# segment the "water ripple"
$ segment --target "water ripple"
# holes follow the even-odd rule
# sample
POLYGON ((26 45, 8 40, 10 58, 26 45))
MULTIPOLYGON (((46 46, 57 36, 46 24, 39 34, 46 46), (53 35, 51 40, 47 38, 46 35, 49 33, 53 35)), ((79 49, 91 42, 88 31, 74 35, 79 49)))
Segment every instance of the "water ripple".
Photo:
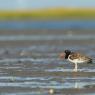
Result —
POLYGON ((33 41, 46 40, 92 40, 90 39, 94 40, 95 38, 95 36, 93 35, 71 35, 73 36, 65 35, 37 35, 39 36, 35 35, 16 35, 18 36, 14 35, 8 36, 3 35, 1 36, 0 37, 0 41, 18 41, 23 40, 23 41, 27 40, 25 41, 29 40, 33 40, 31 41, 35 40, 33 41))

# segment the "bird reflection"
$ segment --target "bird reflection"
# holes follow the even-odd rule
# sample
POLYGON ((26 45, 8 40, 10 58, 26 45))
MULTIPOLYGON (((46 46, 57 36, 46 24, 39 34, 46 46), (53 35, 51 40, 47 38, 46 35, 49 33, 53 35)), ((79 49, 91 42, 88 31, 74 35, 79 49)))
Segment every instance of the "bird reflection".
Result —
POLYGON ((74 88, 80 88, 80 83, 78 79, 76 78, 78 78, 78 74, 75 72, 74 74, 73 72, 74 84, 74 88))

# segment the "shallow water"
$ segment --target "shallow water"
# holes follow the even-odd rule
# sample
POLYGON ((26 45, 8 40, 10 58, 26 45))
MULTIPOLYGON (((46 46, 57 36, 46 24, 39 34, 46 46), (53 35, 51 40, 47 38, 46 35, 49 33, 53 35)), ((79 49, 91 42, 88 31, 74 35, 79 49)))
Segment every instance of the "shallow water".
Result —
POLYGON ((85 30, 78 30, 78 32, 71 30, 73 31, 61 31, 57 30, 53 32, 51 31, 53 30, 48 30, 44 31, 47 33, 43 34, 42 35, 42 30, 36 30, 35 34, 34 32, 33 34, 34 29, 29 32, 27 32, 28 30, 26 32, 20 31, 19 30, 20 34, 14 34, 17 33, 13 31, 12 33, 8 34, 7 35, 8 30, 7 32, 6 30, 6 34, 1 34, 0 37, 0 94, 3 95, 50 95, 50 90, 54 90, 54 95, 94 95, 95 93, 95 42, 95 35, 94 31, 90 30, 85 33, 83 31, 85 30), (88 55, 92 57, 93 59, 93 64, 79 64, 79 68, 78 66, 79 71, 76 73, 73 72, 74 64, 70 64, 68 61, 64 60, 64 61, 59 58, 59 54, 66 49, 70 49, 74 51, 79 51, 88 55), (57 35, 58 31, 60 33, 57 35))
POLYGON ((95 29, 95 20, 94 19, 82 20, 84 19, 80 20, 82 19, 77 20, 79 19, 74 20, 70 19, 72 20, 68 19, 70 20, 35 20, 37 21, 33 20, 20 20, 18 21, 14 20, 0 21, 0 29, 95 29))

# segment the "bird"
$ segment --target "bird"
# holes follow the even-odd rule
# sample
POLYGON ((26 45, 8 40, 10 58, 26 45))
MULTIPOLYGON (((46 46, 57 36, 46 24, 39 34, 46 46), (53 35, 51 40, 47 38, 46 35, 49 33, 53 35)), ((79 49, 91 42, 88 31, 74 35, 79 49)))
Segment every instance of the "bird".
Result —
POLYGON ((65 50, 64 52, 60 54, 60 56, 62 59, 66 59, 70 62, 75 64, 73 71, 76 72, 78 71, 78 65, 76 64, 83 63, 92 63, 92 58, 89 57, 85 55, 78 52, 73 52, 70 50, 65 50))

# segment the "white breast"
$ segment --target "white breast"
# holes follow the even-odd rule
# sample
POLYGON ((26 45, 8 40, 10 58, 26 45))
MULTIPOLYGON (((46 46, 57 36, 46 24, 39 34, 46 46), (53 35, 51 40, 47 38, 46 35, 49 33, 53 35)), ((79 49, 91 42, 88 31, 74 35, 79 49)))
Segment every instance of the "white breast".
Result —
POLYGON ((72 60, 68 58, 69 61, 73 63, 84 63, 85 61, 86 60, 78 59, 74 59, 72 60))

